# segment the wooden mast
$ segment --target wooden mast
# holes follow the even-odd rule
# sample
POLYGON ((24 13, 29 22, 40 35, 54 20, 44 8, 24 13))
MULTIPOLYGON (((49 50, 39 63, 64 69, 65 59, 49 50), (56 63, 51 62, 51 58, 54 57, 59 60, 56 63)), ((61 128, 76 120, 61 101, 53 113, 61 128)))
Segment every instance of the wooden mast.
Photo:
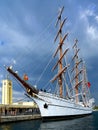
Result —
POLYGON ((78 69, 79 64, 82 60, 79 61, 78 56, 79 49, 77 47, 78 40, 76 39, 75 38, 75 43, 73 47, 74 51, 74 55, 73 59, 75 62, 75 68, 74 66, 75 74, 75 78, 74 76, 75 82, 75 89, 76 99, 76 103, 80 102, 79 101, 78 94, 78 89, 79 85, 83 82, 81 80, 79 83, 79 75, 82 71, 81 69, 79 72, 79 67, 78 69))
POLYGON ((67 53, 68 49, 67 48, 63 54, 63 50, 62 47, 64 43, 64 41, 66 38, 68 34, 69 33, 65 34, 64 38, 62 35, 62 28, 66 20, 66 17, 62 22, 62 20, 61 16, 64 9, 64 6, 60 11, 58 17, 56 25, 59 23, 59 30, 56 36, 54 41, 56 41, 59 36, 59 45, 55 53, 54 54, 54 58, 56 56, 59 51, 59 59, 55 66, 53 67, 53 71, 58 65, 58 74, 50 81, 54 82, 57 78, 58 79, 59 89, 60 98, 61 97, 63 97, 63 77, 62 76, 65 71, 66 70, 68 66, 63 67, 63 58, 66 53, 67 53))

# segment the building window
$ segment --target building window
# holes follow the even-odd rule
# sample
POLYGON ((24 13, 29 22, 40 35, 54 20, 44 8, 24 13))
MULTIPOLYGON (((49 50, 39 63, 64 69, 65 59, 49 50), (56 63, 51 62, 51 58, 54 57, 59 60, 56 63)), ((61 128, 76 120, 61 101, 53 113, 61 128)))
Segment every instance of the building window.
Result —
POLYGON ((4 85, 6 85, 6 82, 4 82, 4 85))
POLYGON ((11 82, 9 82, 9 86, 11 86, 11 82))

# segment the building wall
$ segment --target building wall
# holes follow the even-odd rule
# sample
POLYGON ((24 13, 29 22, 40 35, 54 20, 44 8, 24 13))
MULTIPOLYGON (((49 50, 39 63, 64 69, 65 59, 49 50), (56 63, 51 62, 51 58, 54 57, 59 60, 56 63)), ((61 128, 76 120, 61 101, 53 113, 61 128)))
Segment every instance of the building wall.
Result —
POLYGON ((37 104, 32 101, 30 102, 28 102, 24 101, 26 102, 21 102, 13 103, 13 105, 17 105, 18 107, 18 105, 25 106, 30 106, 31 107, 32 106, 34 108, 38 108, 37 104))
POLYGON ((5 80, 3 80, 2 83, 2 104, 12 104, 12 81, 7 79, 5 80))

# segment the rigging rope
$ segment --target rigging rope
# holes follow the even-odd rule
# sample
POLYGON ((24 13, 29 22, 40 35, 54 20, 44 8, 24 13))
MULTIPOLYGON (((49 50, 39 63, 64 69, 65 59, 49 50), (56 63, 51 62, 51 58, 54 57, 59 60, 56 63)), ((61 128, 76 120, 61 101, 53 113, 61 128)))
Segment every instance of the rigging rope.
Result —
MULTIPOLYGON (((74 89, 73 85, 71 81, 71 76, 68 68, 67 70, 68 74, 70 83, 73 90, 73 96, 74 94, 74 89)), ((68 64, 67 57, 65 55, 65 61, 68 66, 68 64)))
MULTIPOLYGON (((32 49, 33 48, 30 48, 29 46, 25 48, 25 53, 22 53, 20 54, 21 53, 17 53, 17 58, 14 60, 18 61, 20 59, 21 59, 22 56, 22 60, 19 61, 21 65, 22 64, 23 64, 23 59, 24 61, 26 56, 28 56, 29 55, 32 49), (24 54, 25 54, 25 58, 24 55, 24 54), (29 50, 29 51, 28 52, 28 50, 29 50), (27 52, 29 53, 26 53, 27 52), (21 63, 21 62, 22 62, 22 63, 21 63)), ((36 42, 40 41, 41 43, 40 38, 42 41, 43 42, 47 41, 47 39, 48 39, 52 36, 51 32, 49 36, 48 34, 48 37, 45 38, 44 36, 44 39, 41 39, 42 35, 45 34, 48 29, 52 24, 55 18, 52 20, 53 21, 49 23, 47 27, 44 27, 46 28, 42 31, 44 32, 41 32, 38 36, 37 40, 36 40, 32 42, 36 42)), ((23 66, 19 66, 22 68, 20 68, 22 72, 25 72, 25 66, 26 66, 28 65, 28 62, 25 62, 25 64, 24 68, 23 66)), ((36 66, 36 62, 35 65, 33 64, 34 69, 35 68, 39 66, 36 66)), ((44 59, 44 62, 47 58, 46 56, 44 59)), ((36 47, 36 49, 38 45, 39 47, 39 44, 37 44, 36 47)), ((40 46, 41 48, 40 49, 44 46, 40 46)), ((33 59, 32 61, 33 63, 33 59)), ((31 64, 31 60, 30 63, 31 64)), ((52 30, 52 32, 53 32, 53 31, 52 30)), ((13 47, 14 47, 14 46, 13 45, 13 47)))
POLYGON ((45 68, 36 82, 36 86, 38 83, 41 79, 44 73, 49 65, 52 61, 53 57, 51 58, 50 59, 48 63, 45 68))
MULTIPOLYGON (((53 19, 45 28, 38 36, 39 37, 35 40, 31 42, 34 43, 32 42, 37 43, 38 43, 38 40, 39 42, 41 37, 42 39, 42 35, 46 33, 46 32, 52 24, 53 20, 54 22, 55 16, 54 19, 52 18, 53 19)), ((18 52, 17 55, 18 53, 17 58, 16 60, 21 59, 22 56, 23 58, 24 54, 22 54, 20 55, 18 52)), ((31 49, 32 51, 31 47, 28 46, 24 49, 26 50, 24 51, 29 50, 29 54, 31 49)), ((45 38, 44 36, 44 40, 45 42, 45 38)), ((39 46, 38 44, 36 47, 39 46)), ((42 46, 41 45, 41 47, 42 47, 42 46)), ((25 52, 25 54, 26 54, 26 53, 25 52)))

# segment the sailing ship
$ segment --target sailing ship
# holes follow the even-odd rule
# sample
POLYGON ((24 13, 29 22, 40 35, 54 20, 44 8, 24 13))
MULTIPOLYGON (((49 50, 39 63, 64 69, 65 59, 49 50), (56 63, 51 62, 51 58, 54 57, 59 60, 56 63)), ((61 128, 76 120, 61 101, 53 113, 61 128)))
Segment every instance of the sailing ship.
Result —
POLYGON ((93 101, 94 101, 92 97, 91 99, 90 93, 90 89, 89 91, 90 84, 88 81, 86 72, 86 68, 84 63, 82 59, 80 59, 78 55, 79 55, 78 42, 78 41, 76 38, 74 45, 73 44, 74 56, 72 57, 73 69, 70 71, 69 72, 70 64, 66 63, 68 62, 66 56, 69 51, 69 48, 67 48, 63 51, 64 42, 66 39, 68 35, 68 33, 66 33, 63 37, 62 30, 62 29, 67 18, 66 17, 63 21, 62 19, 62 15, 64 8, 64 7, 60 10, 56 24, 56 27, 59 23, 59 29, 54 41, 56 42, 58 38, 59 39, 59 43, 57 48, 53 56, 55 58, 58 54, 58 60, 52 70, 54 71, 54 70, 58 69, 58 71, 51 81, 53 83, 57 81, 57 85, 59 88, 59 90, 55 94, 44 91, 39 90, 35 87, 27 82, 16 73, 10 66, 6 68, 9 73, 15 77, 15 79, 21 83, 25 89, 28 96, 34 100, 37 104, 39 108, 42 119, 45 121, 48 119, 54 119, 52 120, 59 119, 63 119, 68 118, 78 117, 90 114, 92 113, 93 101), (67 77, 69 74, 69 78, 70 84, 67 83, 66 75, 67 77), (63 93, 64 87, 65 85, 66 87, 66 95, 63 93), (71 86, 71 89, 69 89, 69 86, 71 86), (71 75, 70 77, 70 73, 71 71, 71 75), (65 67, 64 65, 65 62, 65 67))

